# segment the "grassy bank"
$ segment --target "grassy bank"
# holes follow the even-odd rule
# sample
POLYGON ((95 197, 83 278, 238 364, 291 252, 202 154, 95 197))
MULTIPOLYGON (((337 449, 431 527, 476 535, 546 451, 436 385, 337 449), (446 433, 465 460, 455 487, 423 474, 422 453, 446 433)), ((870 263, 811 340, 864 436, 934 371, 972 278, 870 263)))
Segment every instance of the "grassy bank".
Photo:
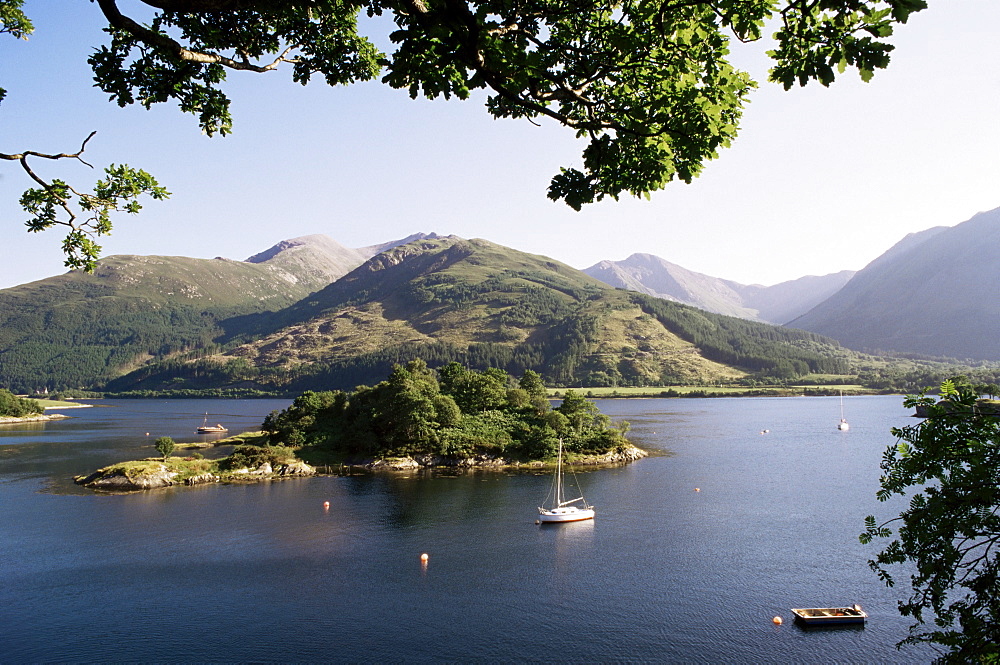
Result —
POLYGON ((598 398, 648 398, 715 397, 791 396, 814 395, 858 395, 880 394, 880 391, 869 389, 857 384, 843 385, 831 384, 822 385, 760 386, 756 387, 734 386, 675 386, 653 387, 605 387, 549 388, 548 393, 550 398, 561 398, 567 390, 572 390, 587 397, 598 398))
POLYGON ((64 408, 86 408, 92 406, 88 404, 81 404, 77 402, 34 398, 34 401, 38 402, 43 409, 64 408))

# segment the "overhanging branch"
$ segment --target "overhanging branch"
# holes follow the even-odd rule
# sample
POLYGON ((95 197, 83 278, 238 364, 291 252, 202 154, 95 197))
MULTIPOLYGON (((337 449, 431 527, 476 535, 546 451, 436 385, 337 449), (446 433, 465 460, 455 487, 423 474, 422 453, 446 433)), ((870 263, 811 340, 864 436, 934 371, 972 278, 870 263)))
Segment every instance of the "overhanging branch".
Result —
MULTIPOLYGON (((296 62, 296 60, 286 58, 287 54, 294 49, 295 45, 288 47, 270 63, 265 65, 256 65, 247 60, 235 60, 219 54, 195 51, 186 48, 178 42, 164 34, 148 29, 122 13, 118 8, 115 0, 97 0, 99 6, 112 27, 130 34, 142 43, 162 51, 168 52, 179 60, 204 64, 219 64, 232 69, 261 73, 274 70, 283 62, 296 62)), ((185 2, 173 3, 165 2, 160 4, 195 5, 199 4, 195 2, 185 2)), ((217 3, 202 3, 211 6, 217 3)), ((153 3, 145 3, 154 6, 159 6, 153 3)), ((211 11, 203 8, 202 12, 211 11)), ((172 9, 169 11, 182 11, 172 9)))

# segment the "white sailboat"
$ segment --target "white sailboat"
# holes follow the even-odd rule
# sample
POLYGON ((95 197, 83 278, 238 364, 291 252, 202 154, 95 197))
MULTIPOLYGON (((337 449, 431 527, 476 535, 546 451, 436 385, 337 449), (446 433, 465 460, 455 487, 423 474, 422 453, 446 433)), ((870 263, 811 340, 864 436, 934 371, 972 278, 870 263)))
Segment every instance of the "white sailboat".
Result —
POLYGON ((556 523, 573 522, 594 519, 595 515, 595 508, 589 505, 582 496, 569 500, 564 500, 562 463, 563 457, 563 449, 562 440, 559 439, 559 452, 555 477, 554 505, 550 508, 538 507, 539 514, 538 521, 542 523, 556 523), (581 506, 573 505, 580 502, 581 506))
POLYGON ((849 430, 849 425, 847 421, 844 416, 843 397, 842 390, 840 393, 840 401, 841 417, 839 422, 837 426, 838 430, 843 431, 849 430))
POLYGON ((207 421, 208 413, 206 413, 203 425, 198 427, 196 431, 200 434, 211 433, 224 433, 229 430, 220 424, 212 425, 208 425, 207 421))

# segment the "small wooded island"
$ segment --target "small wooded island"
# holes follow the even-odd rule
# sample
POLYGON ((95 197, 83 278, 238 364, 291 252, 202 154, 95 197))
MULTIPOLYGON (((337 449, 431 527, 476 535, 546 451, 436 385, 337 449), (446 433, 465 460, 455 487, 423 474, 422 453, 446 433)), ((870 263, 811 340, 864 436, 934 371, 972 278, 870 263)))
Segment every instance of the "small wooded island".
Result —
POLYGON ((370 469, 403 469, 443 467, 502 467, 543 466, 554 461, 561 438, 568 462, 580 464, 622 464, 647 456, 625 438, 630 426, 625 422, 614 424, 593 403, 573 391, 567 391, 560 406, 552 409, 540 376, 529 369, 517 380, 501 369, 473 370, 454 362, 434 371, 420 359, 395 366, 389 377, 373 387, 361 386, 352 391, 306 391, 285 410, 267 415, 260 436, 247 438, 230 456, 218 460, 170 456, 171 447, 156 446, 162 458, 115 464, 87 476, 77 476, 76 482, 95 489, 134 490, 181 484, 250 481, 315 474, 317 467, 339 468, 345 465, 370 469))

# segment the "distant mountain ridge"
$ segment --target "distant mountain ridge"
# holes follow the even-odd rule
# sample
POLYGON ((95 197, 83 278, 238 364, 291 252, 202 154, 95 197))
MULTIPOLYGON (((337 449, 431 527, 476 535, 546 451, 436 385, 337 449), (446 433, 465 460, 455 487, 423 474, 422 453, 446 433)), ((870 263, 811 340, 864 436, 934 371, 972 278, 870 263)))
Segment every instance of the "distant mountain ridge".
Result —
POLYGON ((787 325, 834 337, 850 348, 861 350, 888 351, 977 360, 1000 360, 1000 230, 1000 208, 978 214, 969 220, 953 227, 937 227, 909 235, 863 269, 841 290, 787 325))
POLYGON ((194 389, 217 387, 292 388, 296 391, 334 387, 345 388, 382 379, 394 364, 420 357, 433 368, 455 360, 477 368, 497 367, 517 375, 534 368, 555 385, 668 385, 672 383, 730 382, 748 376, 797 376, 811 371, 834 373, 848 370, 851 356, 832 341, 816 335, 704 312, 692 307, 610 287, 584 273, 547 257, 528 254, 484 240, 450 236, 421 239, 386 250, 320 291, 266 318, 240 343, 212 356, 170 359, 145 366, 108 384, 111 390, 160 390, 168 387, 194 389))
POLYGON ((564 385, 652 385, 800 376, 806 372, 843 373, 858 359, 832 340, 858 350, 897 351, 936 356, 1000 359, 997 267, 1000 263, 1000 211, 991 211, 953 228, 939 227, 908 236, 853 277, 850 271, 789 281, 773 286, 745 285, 696 273, 649 254, 636 254, 623 261, 604 261, 582 272, 545 256, 532 255, 485 241, 422 233, 368 247, 348 248, 321 233, 288 239, 242 261, 155 256, 112 256, 102 260, 94 274, 70 273, 0 291, 0 385, 22 392, 108 385, 114 389, 230 386, 236 388, 323 387, 333 380, 347 387, 384 375, 394 363, 420 355, 433 365, 456 360, 477 367, 498 366, 516 374, 526 368, 541 369, 549 381, 564 385), (789 320, 801 333, 759 322, 789 320))
POLYGON ((381 248, 403 243, 407 238, 375 247, 348 249, 324 235, 311 235, 284 241, 244 261, 161 256, 115 255, 100 260, 93 274, 71 272, 0 291, 0 384, 18 391, 77 388, 116 376, 153 359, 192 349, 208 347, 225 334, 236 334, 253 325, 259 316, 282 309, 319 290, 361 264, 381 248))
POLYGON ((853 271, 843 271, 823 276, 809 276, 768 287, 757 285, 747 285, 694 272, 650 254, 636 253, 621 261, 602 261, 582 271, 612 286, 623 288, 690 305, 712 312, 751 320, 782 324, 809 310, 843 287, 853 276, 853 271))

